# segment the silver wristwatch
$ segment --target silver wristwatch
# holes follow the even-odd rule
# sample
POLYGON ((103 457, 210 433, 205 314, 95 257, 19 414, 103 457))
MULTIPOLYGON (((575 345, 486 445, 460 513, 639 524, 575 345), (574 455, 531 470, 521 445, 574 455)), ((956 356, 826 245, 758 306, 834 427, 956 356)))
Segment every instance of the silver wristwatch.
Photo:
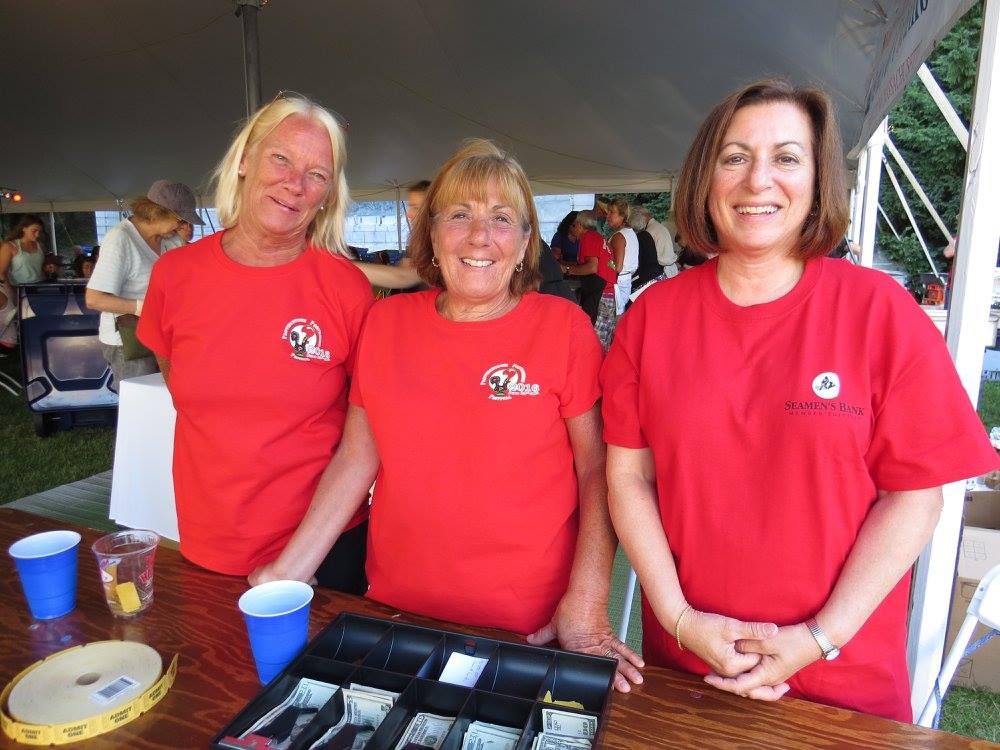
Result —
POLYGON ((824 659, 829 661, 837 658, 840 654, 840 649, 833 644, 818 624, 815 618, 810 618, 805 624, 821 649, 824 659))

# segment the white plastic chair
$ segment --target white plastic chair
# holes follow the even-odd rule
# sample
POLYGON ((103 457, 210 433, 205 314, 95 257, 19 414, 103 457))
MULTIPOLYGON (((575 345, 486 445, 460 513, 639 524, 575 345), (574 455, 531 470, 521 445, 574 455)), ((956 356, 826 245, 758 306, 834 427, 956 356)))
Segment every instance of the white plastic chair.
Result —
POLYGON ((940 712, 941 703, 961 659, 966 656, 966 647, 977 624, 981 622, 993 631, 980 641, 975 647, 985 645, 986 640, 1000 634, 1000 573, 1000 565, 996 565, 982 578, 967 609, 967 614, 959 630, 935 683, 935 687, 921 713, 917 723, 924 727, 936 727, 940 712))

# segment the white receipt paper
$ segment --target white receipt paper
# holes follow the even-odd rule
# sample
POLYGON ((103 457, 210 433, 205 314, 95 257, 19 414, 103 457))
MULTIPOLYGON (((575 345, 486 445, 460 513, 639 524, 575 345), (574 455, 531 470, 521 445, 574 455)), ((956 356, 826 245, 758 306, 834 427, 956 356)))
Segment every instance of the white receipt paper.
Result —
POLYGON ((473 688, 487 663, 488 659, 469 656, 458 652, 452 652, 440 676, 438 681, 473 688))

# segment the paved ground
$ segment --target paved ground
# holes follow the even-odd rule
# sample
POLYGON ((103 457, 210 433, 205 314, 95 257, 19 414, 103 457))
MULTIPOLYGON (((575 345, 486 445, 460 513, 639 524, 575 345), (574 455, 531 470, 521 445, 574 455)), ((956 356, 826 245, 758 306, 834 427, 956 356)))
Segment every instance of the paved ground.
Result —
POLYGON ((4 507, 15 508, 42 516, 79 524, 91 528, 110 531, 116 529, 117 525, 108 518, 112 471, 109 470, 82 480, 61 486, 8 503, 4 507))

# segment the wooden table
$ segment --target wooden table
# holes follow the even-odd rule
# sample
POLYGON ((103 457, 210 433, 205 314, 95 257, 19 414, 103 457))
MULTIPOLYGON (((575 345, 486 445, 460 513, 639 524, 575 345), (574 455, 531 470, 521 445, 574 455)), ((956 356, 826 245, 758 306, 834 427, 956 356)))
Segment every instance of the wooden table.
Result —
MULTIPOLYGON (((77 607, 71 614, 53 621, 34 621, 28 613, 12 561, 4 554, 6 568, 0 584, 0 686, 31 663, 70 646, 106 639, 127 639, 149 643, 167 660, 179 653, 178 675, 168 695, 149 713, 112 732, 78 745, 87 748, 202 748, 260 690, 236 599, 246 588, 245 580, 206 572, 185 561, 176 550, 161 547, 157 554, 154 606, 134 620, 115 620, 106 607, 89 547, 99 532, 8 509, 0 509, 0 545, 4 549, 21 536, 57 528, 72 528, 84 535, 80 553, 77 607)), ((662 669, 646 668, 645 683, 630 694, 613 696, 602 747, 613 748, 891 748, 985 748, 997 745, 798 700, 785 699, 773 704, 754 702, 714 690, 693 676, 662 669)), ((313 635, 342 610, 382 617, 400 616, 405 621, 513 640, 523 640, 503 631, 472 629, 405 614, 360 598, 318 589, 312 604, 311 629, 313 635)), ((0 748, 26 748, 0 735, 0 748)))

